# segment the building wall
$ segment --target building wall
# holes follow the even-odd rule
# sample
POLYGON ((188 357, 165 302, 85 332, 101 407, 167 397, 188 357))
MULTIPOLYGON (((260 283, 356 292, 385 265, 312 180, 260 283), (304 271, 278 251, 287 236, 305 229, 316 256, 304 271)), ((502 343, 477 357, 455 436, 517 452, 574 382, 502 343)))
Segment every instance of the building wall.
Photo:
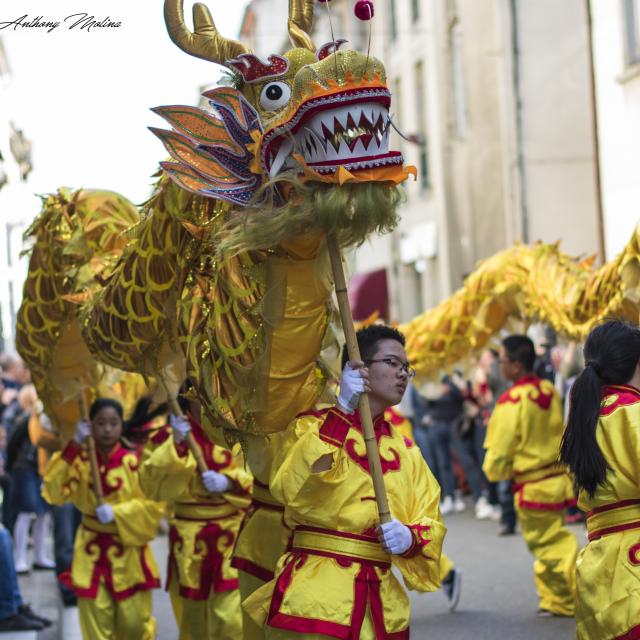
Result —
POLYGON ((640 51, 628 51, 628 47, 635 37, 636 46, 640 41, 638 2, 612 2, 605 0, 591 0, 593 27, 594 68, 597 100, 601 179, 604 216, 604 230, 607 259, 612 259, 627 243, 635 227, 640 221, 640 87, 640 51), (630 6, 635 10, 635 22, 626 19, 624 10, 630 6))
MULTIPOLYGON (((562 249, 572 254, 590 254, 598 251, 598 235, 587 19, 584 0, 412 0, 388 0, 376 3, 376 17, 369 25, 353 19, 353 1, 334 0, 331 4, 335 37, 346 37, 353 48, 366 52, 371 25, 371 52, 385 63, 392 96, 392 120, 411 142, 392 132, 391 147, 402 151, 408 164, 418 166, 419 178, 402 186, 406 198, 401 210, 402 221, 395 232, 384 238, 374 237, 351 257, 352 271, 362 273, 387 268, 390 293, 390 319, 404 321, 433 306, 456 290, 479 261, 519 241, 562 242, 562 249)), ((325 6, 318 4, 314 39, 318 45, 330 39, 325 6)), ((256 0, 265 7, 269 0, 256 0)))
POLYGON ((15 319, 22 297, 22 287, 27 274, 28 262, 27 257, 19 258, 23 247, 22 237, 33 214, 32 194, 27 182, 21 181, 19 169, 10 152, 11 121, 19 127, 19 115, 12 109, 11 78, 7 55, 4 50, 0 38, 0 148, 4 161, 1 166, 9 181, 0 190, 0 351, 14 351, 15 319))
POLYGON ((547 242, 562 241, 562 249, 571 254, 593 253, 598 251, 596 195, 594 177, 594 140, 593 117, 590 100, 590 81, 587 16, 585 2, 581 0, 539 0, 535 3, 519 0, 512 3, 516 8, 515 18, 518 35, 518 50, 513 54, 519 71, 522 127, 522 146, 525 186, 524 202, 526 221, 522 239, 529 242, 540 240, 547 242))

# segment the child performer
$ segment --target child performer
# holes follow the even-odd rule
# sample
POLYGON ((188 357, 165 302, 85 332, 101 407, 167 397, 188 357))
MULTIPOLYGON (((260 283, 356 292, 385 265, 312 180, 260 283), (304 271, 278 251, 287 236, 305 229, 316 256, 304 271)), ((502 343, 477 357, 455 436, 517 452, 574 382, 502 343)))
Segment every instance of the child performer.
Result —
POLYGON ((551 382, 536 377, 533 373, 535 354, 533 342, 525 335, 511 335, 504 340, 500 349, 500 366, 503 377, 514 384, 498 400, 488 426, 485 446, 487 450, 483 468, 488 479, 493 482, 513 479, 516 509, 523 536, 534 558, 534 579, 539 598, 538 615, 545 617, 554 615, 572 616, 574 612, 575 577, 574 572, 578 546, 576 538, 564 525, 564 512, 566 507, 575 503, 570 477, 564 468, 558 462, 558 453, 563 432, 562 410, 560 401, 551 382))
POLYGON ((407 361, 402 334, 389 327, 374 324, 357 333, 363 362, 344 363, 337 406, 299 416, 287 429, 283 446, 274 460, 270 485, 271 493, 285 505, 285 522, 294 530, 291 548, 280 560, 275 579, 254 592, 243 604, 257 623, 266 622, 266 639, 301 638, 408 638, 409 600, 390 568, 395 565, 409 588, 430 592, 440 587, 440 553, 445 530, 439 511, 440 490, 418 449, 385 421, 383 411, 399 402, 413 373, 407 361), (359 395, 367 390, 393 521, 378 526, 378 515, 357 406, 359 395))
POLYGON ((579 507, 587 512, 588 543, 579 555, 576 571, 577 584, 576 617, 578 640, 640 639, 640 328, 612 320, 594 329, 583 346, 586 365, 571 389, 569 418, 561 449, 561 458, 573 472, 579 493, 579 507))
POLYGON ((123 420, 123 407, 114 400, 101 398, 95 401, 89 411, 90 423, 82 421, 78 423, 75 436, 60 453, 54 453, 44 478, 43 495, 48 502, 59 505, 71 501, 82 513, 82 522, 76 534, 70 580, 78 597, 78 607, 83 638, 90 640, 128 640, 132 638, 151 640, 156 636, 156 620, 151 616, 152 604, 151 590, 160 586, 158 570, 148 544, 154 537, 164 511, 162 505, 146 499, 140 488, 138 478, 139 454, 120 445, 123 420), (105 503, 98 506, 87 455, 81 445, 90 434, 94 438, 101 482, 105 503))
POLYGON ((200 409, 197 403, 180 396, 179 403, 187 418, 172 416, 170 422, 172 429, 167 429, 152 438, 155 449, 142 465, 141 481, 147 496, 170 503, 174 509, 169 536, 168 587, 181 640, 237 640, 242 638, 242 621, 237 571, 229 565, 240 525, 251 498, 251 477, 228 450, 212 442, 206 435, 199 423, 200 409), (209 470, 200 475, 196 462, 184 441, 189 431, 198 444, 209 470))

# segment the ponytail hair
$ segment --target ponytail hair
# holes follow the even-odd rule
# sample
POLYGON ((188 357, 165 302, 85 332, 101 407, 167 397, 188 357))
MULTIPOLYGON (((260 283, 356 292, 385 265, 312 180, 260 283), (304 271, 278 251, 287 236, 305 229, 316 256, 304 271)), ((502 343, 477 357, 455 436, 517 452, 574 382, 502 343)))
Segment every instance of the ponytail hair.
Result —
POLYGON ((596 433, 600 412, 602 389, 606 384, 625 384, 633 377, 640 358, 640 328, 620 321, 609 321, 593 329, 586 340, 584 348, 585 368, 575 380, 570 393, 570 408, 567 426, 561 443, 560 458, 570 469, 574 475, 577 490, 584 489, 592 498, 598 486, 604 483, 609 467, 597 441, 596 433))

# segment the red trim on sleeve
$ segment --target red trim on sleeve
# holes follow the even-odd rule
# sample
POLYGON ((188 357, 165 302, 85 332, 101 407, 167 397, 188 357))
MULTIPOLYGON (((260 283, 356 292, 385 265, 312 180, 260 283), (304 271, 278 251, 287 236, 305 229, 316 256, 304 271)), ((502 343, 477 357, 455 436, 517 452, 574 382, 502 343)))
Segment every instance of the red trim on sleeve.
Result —
POLYGON ((351 426, 351 423, 347 416, 337 409, 332 407, 328 412, 326 417, 319 431, 319 436, 322 441, 337 447, 342 447, 351 426))
POLYGON ((413 539, 413 543, 409 549, 404 554, 403 552, 402 557, 411 558, 421 554, 423 550, 431 541, 431 539, 426 537, 431 528, 430 526, 415 524, 413 525, 407 525, 411 532, 413 539))
POLYGON ((69 464, 72 464, 76 457, 80 455, 82 451, 82 446, 72 439, 67 444, 61 454, 62 459, 69 464))

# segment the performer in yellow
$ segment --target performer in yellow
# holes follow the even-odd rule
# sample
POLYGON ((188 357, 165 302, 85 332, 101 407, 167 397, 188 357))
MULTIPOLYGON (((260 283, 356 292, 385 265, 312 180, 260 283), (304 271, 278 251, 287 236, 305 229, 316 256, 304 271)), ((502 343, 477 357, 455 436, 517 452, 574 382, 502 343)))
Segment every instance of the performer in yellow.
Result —
POLYGON ((90 640, 128 640, 134 638, 150 640, 156 637, 156 620, 151 616, 152 604, 151 590, 160 586, 158 570, 148 544, 154 537, 164 510, 162 506, 145 498, 140 488, 138 478, 139 454, 123 447, 119 440, 122 430, 123 407, 114 400, 101 398, 92 404, 89 413, 90 423, 81 421, 77 426, 75 439, 70 441, 62 451, 54 454, 44 477, 43 496, 54 505, 72 501, 82 513, 82 523, 76 534, 70 580, 78 597, 78 606, 83 638, 90 640), (98 506, 93 487, 88 457, 81 444, 90 435, 94 437, 105 504, 98 506))
POLYGON ((338 406, 299 416, 290 426, 274 461, 270 486, 272 494, 285 505, 285 522, 294 530, 291 548, 279 561, 276 578, 259 589, 242 604, 258 623, 266 624, 266 639, 295 638, 409 638, 409 603, 406 594, 390 569, 393 564, 400 570, 408 587, 422 591, 436 591, 440 585, 440 554, 445 531, 439 512, 440 489, 417 449, 383 419, 385 409, 398 403, 412 374, 404 349, 404 335, 388 327, 374 324, 358 332, 358 341, 364 362, 350 362, 343 368, 338 406), (391 522, 378 526, 378 517, 357 405, 361 392, 368 391, 392 518, 391 522))
POLYGON ((558 453, 563 431, 561 403, 551 382, 539 379, 532 372, 535 359, 534 345, 527 336, 511 335, 503 341, 500 351, 500 364, 502 376, 514 384, 498 400, 489 423, 485 443, 486 453, 483 469, 488 479, 493 482, 513 479, 516 509, 524 539, 534 558, 534 579, 539 599, 538 615, 545 617, 553 615, 573 616, 575 585, 574 570, 578 547, 576 538, 564 525, 564 509, 575 502, 571 481, 567 472, 558 462, 558 453))
MULTIPOLYGON (((230 565, 238 570, 240 596, 242 602, 261 586, 273 579, 278 561, 287 548, 293 532, 284 522, 284 506, 271 493, 268 486, 273 458, 278 448, 282 446, 282 433, 277 433, 264 437, 250 437, 247 458, 248 465, 253 475, 253 492, 251 504, 242 523, 230 565)), ((265 636, 263 627, 256 624, 243 608, 242 615, 243 639, 248 640, 263 640, 265 636)))
POLYGON ((561 459, 570 467, 579 490, 579 506, 587 512, 588 543, 579 556, 576 569, 577 587, 576 608, 577 640, 632 640, 640 637, 640 328, 613 320, 594 329, 587 339, 584 348, 586 367, 572 386, 569 418, 561 449, 561 459))
POLYGON ((169 537, 170 547, 167 585, 180 634, 180 640, 237 640, 242 637, 242 623, 237 573, 229 564, 241 521, 250 502, 252 481, 250 475, 235 461, 231 451, 215 444, 205 435, 199 423, 199 405, 180 396, 180 404, 187 418, 171 416, 171 426, 152 438, 155 449, 142 465, 141 482, 146 496, 171 503, 173 507, 169 537), (189 432, 199 445, 209 471, 199 474, 195 459, 184 441, 189 432))

